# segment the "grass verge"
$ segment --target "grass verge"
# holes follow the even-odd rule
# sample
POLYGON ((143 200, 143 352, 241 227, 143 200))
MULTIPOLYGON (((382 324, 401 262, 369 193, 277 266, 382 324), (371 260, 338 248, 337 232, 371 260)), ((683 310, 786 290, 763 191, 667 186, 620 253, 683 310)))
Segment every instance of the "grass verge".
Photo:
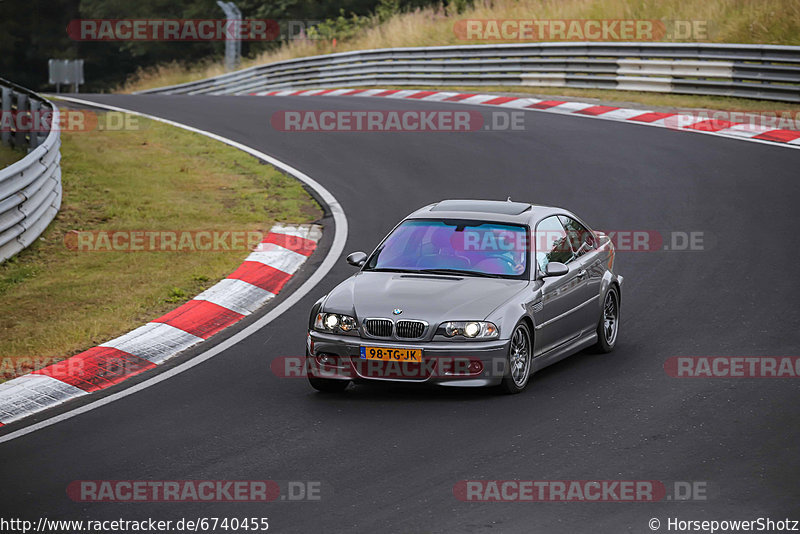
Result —
POLYGON ((14 149, 5 145, 0 144, 0 168, 4 168, 21 159, 25 156, 25 153, 14 149))
POLYGON ((211 252, 77 252, 67 247, 64 237, 72 231, 153 230, 229 230, 268 231, 274 222, 302 223, 317 220, 323 212, 298 181, 236 149, 194 133, 137 117, 129 118, 136 129, 118 131, 62 132, 62 176, 64 196, 60 212, 39 241, 0 266, 0 381, 85 350, 139 326, 178 306, 233 271, 247 254, 246 250, 211 252))
MULTIPOLYGON (((402 12, 386 10, 393 2, 386 2, 381 12, 371 17, 341 17, 327 22, 318 39, 289 41, 279 48, 243 61, 243 68, 277 61, 320 54, 389 47, 482 44, 486 42, 461 40, 454 30, 455 21, 466 19, 605 19, 687 21, 702 21, 708 29, 702 37, 703 42, 800 45, 800 3, 795 0, 771 0, 767 2, 744 0, 595 0, 475 0, 471 2, 452 0, 444 8, 440 5, 402 12)), ((221 62, 204 62, 196 65, 168 64, 137 73, 119 89, 123 92, 130 92, 201 79, 220 74, 224 70, 221 62)))

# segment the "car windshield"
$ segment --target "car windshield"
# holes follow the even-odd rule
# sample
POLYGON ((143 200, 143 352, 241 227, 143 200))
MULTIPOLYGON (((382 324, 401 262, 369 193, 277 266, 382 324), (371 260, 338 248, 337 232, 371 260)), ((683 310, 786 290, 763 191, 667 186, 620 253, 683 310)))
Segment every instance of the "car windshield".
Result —
POLYGON ((528 232, 526 227, 492 222, 467 220, 420 220, 414 219, 403 222, 389 235, 369 259, 363 270, 371 271, 420 272, 438 274, 459 274, 485 277, 522 279, 528 275, 528 232))

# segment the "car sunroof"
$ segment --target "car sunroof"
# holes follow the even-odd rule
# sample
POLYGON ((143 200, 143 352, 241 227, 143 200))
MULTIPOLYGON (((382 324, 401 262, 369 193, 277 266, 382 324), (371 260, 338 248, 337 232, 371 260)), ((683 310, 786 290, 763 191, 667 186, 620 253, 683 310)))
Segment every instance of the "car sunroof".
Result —
POLYGON ((518 215, 530 209, 532 205, 525 203, 501 201, 463 200, 445 200, 435 205, 430 211, 453 211, 494 213, 508 215, 518 215))

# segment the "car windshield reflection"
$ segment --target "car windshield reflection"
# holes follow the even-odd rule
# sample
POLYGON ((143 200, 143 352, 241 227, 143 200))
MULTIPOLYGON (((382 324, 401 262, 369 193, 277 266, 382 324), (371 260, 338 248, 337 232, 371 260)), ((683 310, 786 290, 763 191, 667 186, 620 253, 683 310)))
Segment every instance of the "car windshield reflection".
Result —
POLYGON ((364 271, 384 271, 459 275, 480 277, 522 279, 528 275, 528 232, 525 226, 473 220, 439 220, 416 219, 403 222, 392 232, 370 258, 364 267, 364 271))

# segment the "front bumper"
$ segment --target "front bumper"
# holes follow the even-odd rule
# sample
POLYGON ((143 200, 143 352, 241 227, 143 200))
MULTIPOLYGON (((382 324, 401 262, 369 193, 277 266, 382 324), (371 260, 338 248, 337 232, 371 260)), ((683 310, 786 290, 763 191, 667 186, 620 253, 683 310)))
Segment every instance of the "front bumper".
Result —
POLYGON ((414 342, 369 339, 310 331, 308 335, 308 373, 314 377, 342 380, 434 384, 450 386, 473 387, 498 385, 504 376, 510 340, 474 341, 452 341, 414 342), (422 363, 382 362, 362 359, 360 351, 362 346, 418 349, 422 349, 422 363), (322 356, 328 356, 329 363, 320 362, 322 356))

